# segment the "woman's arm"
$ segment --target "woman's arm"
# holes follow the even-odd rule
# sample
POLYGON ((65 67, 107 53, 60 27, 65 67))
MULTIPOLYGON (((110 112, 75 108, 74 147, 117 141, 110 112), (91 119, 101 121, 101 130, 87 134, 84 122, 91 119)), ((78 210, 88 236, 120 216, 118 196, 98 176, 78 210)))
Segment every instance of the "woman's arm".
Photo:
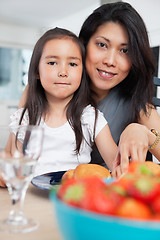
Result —
MULTIPOLYGON (((142 110, 140 113, 140 119, 139 123, 144 125, 145 126, 146 126, 149 131, 148 138, 149 136, 149 146, 151 146, 154 142, 156 137, 152 132, 151 134, 151 129, 155 129, 156 130, 160 133, 160 116, 155 108, 152 108, 148 109, 149 114, 147 117, 142 110)), ((156 147, 152 150, 148 150, 160 161, 160 142, 159 142, 156 147)))
POLYGON ((112 171, 115 164, 114 162, 116 154, 118 148, 113 139, 109 128, 108 123, 99 133, 96 137, 95 140, 96 145, 103 159, 106 163, 109 169, 112 171))

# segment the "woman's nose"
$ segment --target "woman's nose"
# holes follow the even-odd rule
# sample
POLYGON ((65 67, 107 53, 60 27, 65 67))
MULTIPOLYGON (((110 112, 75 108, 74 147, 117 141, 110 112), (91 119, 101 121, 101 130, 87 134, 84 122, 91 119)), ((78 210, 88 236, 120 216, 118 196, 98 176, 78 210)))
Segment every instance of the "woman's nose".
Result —
POLYGON ((103 60, 103 63, 107 65, 108 66, 113 66, 113 68, 116 64, 116 52, 114 50, 110 51, 112 50, 106 52, 108 53, 105 53, 105 56, 103 60))

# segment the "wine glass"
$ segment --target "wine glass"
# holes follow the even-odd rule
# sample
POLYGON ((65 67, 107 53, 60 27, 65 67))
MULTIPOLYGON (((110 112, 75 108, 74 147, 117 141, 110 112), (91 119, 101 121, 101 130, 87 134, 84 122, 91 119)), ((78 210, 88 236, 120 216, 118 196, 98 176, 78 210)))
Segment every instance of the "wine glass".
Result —
POLYGON ((23 204, 25 197, 27 189, 34 174, 34 169, 37 161, 40 156, 42 147, 43 139, 43 128, 39 126, 33 126, 29 125, 27 126, 17 125, 16 127, 0 126, 0 168, 2 172, 2 176, 6 183, 10 197, 11 197, 12 205, 8 218, 0 222, 0 230, 8 232, 17 233, 22 233, 29 232, 38 228, 38 224, 35 220, 24 217, 23 210, 23 204))

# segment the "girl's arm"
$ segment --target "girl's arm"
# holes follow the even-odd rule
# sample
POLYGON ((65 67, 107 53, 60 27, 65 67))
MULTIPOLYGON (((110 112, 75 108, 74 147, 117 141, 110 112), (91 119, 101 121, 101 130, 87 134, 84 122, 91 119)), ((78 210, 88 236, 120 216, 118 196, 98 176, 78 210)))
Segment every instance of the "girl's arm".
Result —
MULTIPOLYGON (((10 155, 11 151, 11 144, 12 146, 11 141, 11 134, 10 134, 8 139, 7 144, 5 148, 5 151, 9 153, 10 155)), ((2 176, 2 172, 0 169, 0 187, 6 187, 6 185, 5 181, 2 176)))
MULTIPOLYGON (((20 99, 19 103, 18 108, 20 108, 24 107, 26 100, 27 93, 28 89, 28 85, 27 85, 24 90, 20 99)), ((2 172, 0 170, 0 187, 6 187, 5 181, 4 180, 2 176, 2 172)), ((7 151, 10 152, 12 151, 11 146, 11 136, 9 136, 9 137, 6 148, 7 151)))
POLYGON ((114 162, 117 150, 118 149, 117 146, 114 141, 111 134, 108 124, 99 132, 100 133, 96 136, 95 141, 96 145, 103 159, 106 163, 109 169, 112 171, 115 164, 114 162))

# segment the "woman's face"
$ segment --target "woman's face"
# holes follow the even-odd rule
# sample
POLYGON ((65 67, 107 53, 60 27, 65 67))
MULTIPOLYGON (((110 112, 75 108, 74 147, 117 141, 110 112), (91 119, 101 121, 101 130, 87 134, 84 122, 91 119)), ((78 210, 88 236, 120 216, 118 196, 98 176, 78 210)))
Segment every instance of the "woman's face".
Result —
POLYGON ((98 94, 98 100, 102 99, 108 94, 109 90, 124 80, 127 76, 130 70, 131 66, 131 61, 128 55, 128 35, 124 27, 117 23, 111 22, 107 22, 99 27, 95 33, 90 39, 87 48, 86 64, 86 68, 91 80, 91 86, 94 91, 98 94))

